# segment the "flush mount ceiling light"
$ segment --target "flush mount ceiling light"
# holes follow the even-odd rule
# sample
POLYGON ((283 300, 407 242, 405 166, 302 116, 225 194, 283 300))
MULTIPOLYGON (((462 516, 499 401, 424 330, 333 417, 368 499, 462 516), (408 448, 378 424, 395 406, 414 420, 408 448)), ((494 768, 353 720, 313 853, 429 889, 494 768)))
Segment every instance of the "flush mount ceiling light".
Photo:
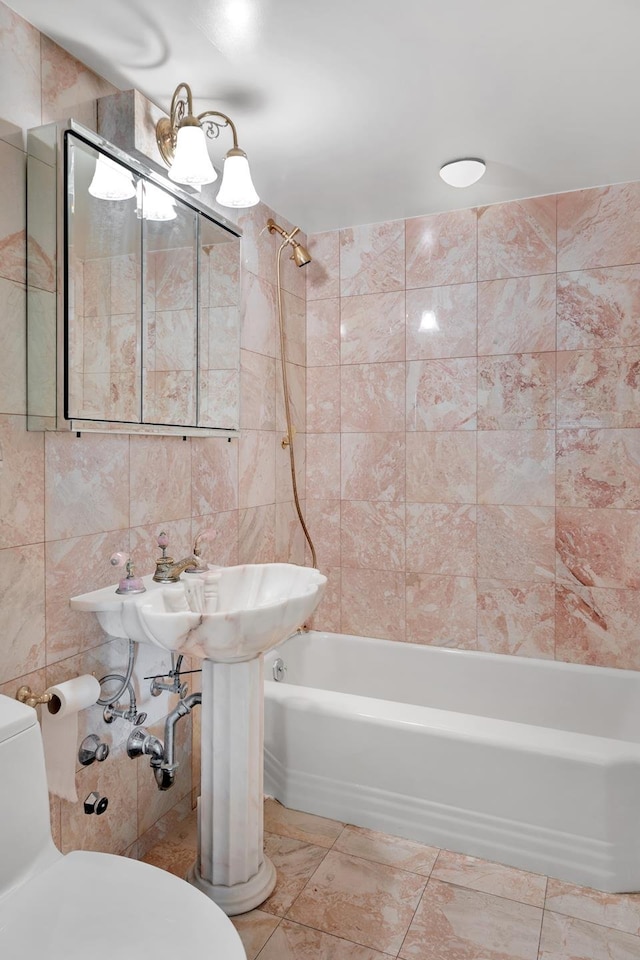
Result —
POLYGON ((242 208, 252 206, 260 201, 253 185, 246 154, 238 147, 236 126, 228 116, 218 111, 209 110, 195 116, 193 112, 193 101, 191 89, 186 83, 180 83, 173 94, 169 118, 161 118, 156 125, 156 139, 161 154, 169 169, 169 178, 175 182, 195 187, 216 181, 217 175, 208 154, 205 135, 215 140, 224 128, 229 128, 233 137, 233 146, 225 156, 222 181, 216 200, 223 206, 242 208))
POLYGON ((458 160, 452 161, 445 164, 441 167, 439 173, 444 182, 454 187, 463 188, 470 186, 478 181, 483 175, 486 169, 486 165, 484 161, 477 158, 464 158, 458 160))

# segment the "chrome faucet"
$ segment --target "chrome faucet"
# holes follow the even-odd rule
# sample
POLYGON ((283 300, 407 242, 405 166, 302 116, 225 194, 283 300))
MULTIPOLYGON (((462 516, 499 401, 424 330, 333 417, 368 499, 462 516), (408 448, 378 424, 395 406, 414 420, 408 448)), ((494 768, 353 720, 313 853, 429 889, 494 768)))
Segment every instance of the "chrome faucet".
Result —
POLYGON ((166 583, 177 582, 184 571, 188 569, 206 569, 206 564, 200 557, 199 537, 197 538, 194 547, 193 554, 178 561, 167 555, 168 538, 164 530, 159 536, 157 542, 162 551, 162 555, 156 561, 156 569, 152 579, 157 582, 166 583))

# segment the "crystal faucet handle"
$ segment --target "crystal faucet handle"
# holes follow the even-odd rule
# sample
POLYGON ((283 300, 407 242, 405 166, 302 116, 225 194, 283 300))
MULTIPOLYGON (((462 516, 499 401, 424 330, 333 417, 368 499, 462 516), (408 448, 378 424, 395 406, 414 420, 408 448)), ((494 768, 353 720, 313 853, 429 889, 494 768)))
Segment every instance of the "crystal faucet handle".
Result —
POLYGON ((122 567, 126 565, 129 560, 129 554, 122 551, 117 551, 111 555, 110 560, 110 565, 117 567, 122 567))

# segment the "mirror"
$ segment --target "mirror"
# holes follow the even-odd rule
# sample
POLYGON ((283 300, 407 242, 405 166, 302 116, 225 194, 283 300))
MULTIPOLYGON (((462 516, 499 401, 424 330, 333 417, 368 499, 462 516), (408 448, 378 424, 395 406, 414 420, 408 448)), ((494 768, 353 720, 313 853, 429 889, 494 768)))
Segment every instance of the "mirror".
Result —
MULTIPOLYGON (((64 312, 62 334, 57 337, 58 388, 56 410, 38 411, 33 427, 49 429, 45 414, 55 422, 55 429, 194 434, 233 433, 239 429, 239 366, 240 254, 238 234, 229 223, 220 223, 194 198, 120 152, 89 132, 72 123, 59 127, 58 158, 64 150, 63 177, 59 178, 60 200, 57 211, 64 212, 64 222, 57 227, 64 250, 62 269, 57 268, 58 320, 64 312)), ((28 326, 35 356, 42 352, 34 316, 28 326)), ((35 176, 28 197, 34 211, 45 201, 37 195, 35 176)))

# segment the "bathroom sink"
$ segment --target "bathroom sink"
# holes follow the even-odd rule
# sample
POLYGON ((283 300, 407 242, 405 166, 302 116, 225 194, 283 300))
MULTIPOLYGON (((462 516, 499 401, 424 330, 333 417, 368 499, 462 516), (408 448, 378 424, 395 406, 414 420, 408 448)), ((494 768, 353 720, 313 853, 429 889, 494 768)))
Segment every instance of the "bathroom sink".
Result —
POLYGON ((114 586, 72 598, 70 604, 73 609, 95 613, 102 627, 109 635, 157 645, 167 650, 218 662, 238 662, 252 659, 269 650, 295 632, 315 610, 324 592, 326 578, 316 569, 283 563, 223 567, 204 575, 186 574, 175 584, 156 584, 150 576, 142 579, 148 591, 138 595, 118 596, 114 586), (210 589, 216 595, 208 601, 202 598, 203 589, 210 589), (204 612, 203 602, 211 610, 216 612, 204 612))

